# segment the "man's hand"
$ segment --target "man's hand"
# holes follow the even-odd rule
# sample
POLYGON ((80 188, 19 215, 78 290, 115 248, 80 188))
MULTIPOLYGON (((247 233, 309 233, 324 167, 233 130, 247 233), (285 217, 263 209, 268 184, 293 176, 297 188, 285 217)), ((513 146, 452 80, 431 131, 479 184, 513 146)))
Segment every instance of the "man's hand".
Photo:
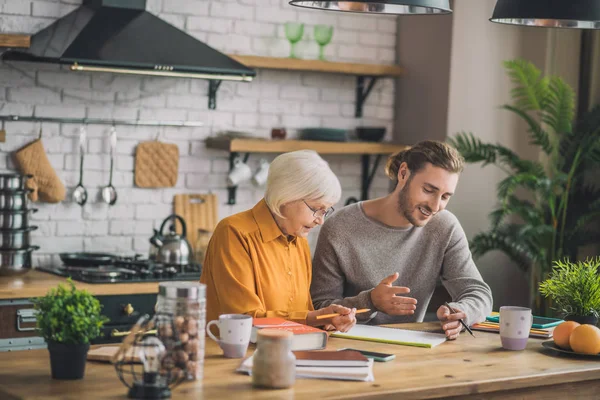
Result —
POLYGON ((457 339, 462 329, 462 326, 459 321, 459 319, 465 319, 466 315, 464 312, 453 307, 456 313, 452 313, 448 307, 443 305, 438 308, 437 313, 437 317, 441 322, 442 328, 445 332, 446 335, 449 340, 457 339))
POLYGON ((324 326, 324 330, 337 330, 342 332, 346 332, 352 328, 356 323, 356 308, 351 309, 346 307, 332 304, 330 306, 314 311, 309 312, 307 319, 307 324, 313 326, 324 326), (321 315, 334 314, 334 313, 341 314, 335 317, 318 320, 315 318, 321 315))
POLYGON ((399 275, 400 274, 396 273, 382 280, 370 293, 372 303, 378 311, 381 311, 389 315, 412 315, 416 309, 417 300, 409 297, 396 296, 400 294, 408 294, 411 290, 406 287, 395 287, 391 284, 398 279, 399 275))

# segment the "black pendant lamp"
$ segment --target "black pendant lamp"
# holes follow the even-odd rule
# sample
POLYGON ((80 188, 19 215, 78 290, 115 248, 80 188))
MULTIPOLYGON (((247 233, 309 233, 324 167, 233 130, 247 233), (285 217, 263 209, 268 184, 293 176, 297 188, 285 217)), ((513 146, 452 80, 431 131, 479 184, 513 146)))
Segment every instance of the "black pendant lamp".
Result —
POLYGON ((600 1, 596 0, 498 0, 490 21, 498 23, 517 25, 541 27, 562 28, 591 29, 600 29, 600 1))
POLYGON ((447 14, 452 12, 449 4, 449 0, 353 0, 324 1, 314 0, 290 0, 289 4, 300 7, 336 11, 366 13, 391 14, 426 15, 430 14, 447 14))

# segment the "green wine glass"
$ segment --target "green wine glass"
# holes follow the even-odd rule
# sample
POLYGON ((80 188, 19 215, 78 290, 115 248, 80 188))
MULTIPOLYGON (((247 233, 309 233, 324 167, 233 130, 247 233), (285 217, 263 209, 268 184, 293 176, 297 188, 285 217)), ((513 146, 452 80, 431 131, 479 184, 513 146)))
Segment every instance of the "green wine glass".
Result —
POLYGON ((314 36, 316 41, 319 45, 319 60, 325 61, 324 53, 324 49, 326 45, 330 43, 333 35, 333 26, 323 25, 315 25, 314 30, 314 36))
POLYGON ((295 53, 295 46, 302 38, 304 34, 304 23, 288 22, 285 25, 285 33, 287 38, 291 45, 290 54, 290 58, 298 58, 295 53))

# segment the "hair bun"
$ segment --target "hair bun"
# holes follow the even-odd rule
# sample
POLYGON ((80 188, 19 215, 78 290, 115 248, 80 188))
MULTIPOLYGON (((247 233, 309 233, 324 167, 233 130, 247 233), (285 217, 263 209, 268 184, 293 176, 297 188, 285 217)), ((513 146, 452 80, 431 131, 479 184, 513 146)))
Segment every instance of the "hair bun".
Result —
POLYGON ((385 174, 392 180, 396 182, 400 166, 403 161, 404 153, 407 151, 405 150, 392 154, 388 159, 385 168, 385 174))

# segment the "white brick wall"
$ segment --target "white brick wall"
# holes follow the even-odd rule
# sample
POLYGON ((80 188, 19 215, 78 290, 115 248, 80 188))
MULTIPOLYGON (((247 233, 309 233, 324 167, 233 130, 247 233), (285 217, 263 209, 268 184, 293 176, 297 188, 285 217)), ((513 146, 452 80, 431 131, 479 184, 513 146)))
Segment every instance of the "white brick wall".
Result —
MULTIPOLYGON (((43 127, 43 142, 53 167, 68 188, 68 199, 60 204, 35 204, 39 211, 32 217, 39 229, 33 233, 33 242, 42 248, 36 255, 37 263, 57 262, 57 256, 49 256, 62 251, 113 251, 127 254, 147 252, 150 234, 171 211, 173 195, 180 193, 216 193, 219 197, 219 217, 251 208, 261 197, 263 189, 245 183, 238 190, 238 205, 228 206, 225 180, 229 165, 227 153, 205 148, 203 139, 227 128, 245 131, 267 139, 273 126, 285 126, 289 137, 296 137, 298 128, 320 126, 352 129, 357 126, 385 125, 391 138, 393 114, 394 84, 392 80, 379 80, 366 103, 363 119, 354 118, 355 77, 331 74, 260 70, 253 83, 223 82, 217 96, 217 110, 208 110, 208 82, 201 80, 150 78, 104 74, 72 73, 62 67, 29 63, 0 63, 0 113, 60 117, 138 118, 203 121, 206 125, 200 128, 134 127, 116 126, 119 138, 114 178, 119 197, 116 206, 109 207, 100 201, 100 188, 108 183, 109 155, 109 126, 89 126, 84 181, 89 193, 88 203, 83 209, 72 202, 71 193, 78 180, 78 126, 64 124, 4 123, 8 138, 0 146, 0 170, 14 169, 10 153, 38 137, 39 128, 43 127), (155 139, 158 135, 160 140, 177 144, 180 151, 179 177, 175 188, 154 190, 136 188, 133 183, 134 153, 138 142, 155 139)), ((287 20, 305 23, 304 39, 297 45, 297 53, 305 58, 316 58, 318 50, 313 31, 315 23, 334 25, 333 41, 325 48, 328 60, 373 63, 394 63, 396 22, 394 17, 335 13, 289 7, 286 0, 148 0, 148 10, 221 51, 242 54, 287 57, 290 49, 283 26, 287 20)), ((76 8, 82 0, 0 0, 0 32, 34 33, 76 8)), ((340 178, 344 190, 342 204, 347 197, 360 195, 360 155, 325 157, 340 178)), ((371 191, 372 197, 386 193, 387 184, 381 165, 371 191)), ((260 158, 271 160, 275 156, 256 154, 250 157, 249 164, 256 170, 260 158)))

